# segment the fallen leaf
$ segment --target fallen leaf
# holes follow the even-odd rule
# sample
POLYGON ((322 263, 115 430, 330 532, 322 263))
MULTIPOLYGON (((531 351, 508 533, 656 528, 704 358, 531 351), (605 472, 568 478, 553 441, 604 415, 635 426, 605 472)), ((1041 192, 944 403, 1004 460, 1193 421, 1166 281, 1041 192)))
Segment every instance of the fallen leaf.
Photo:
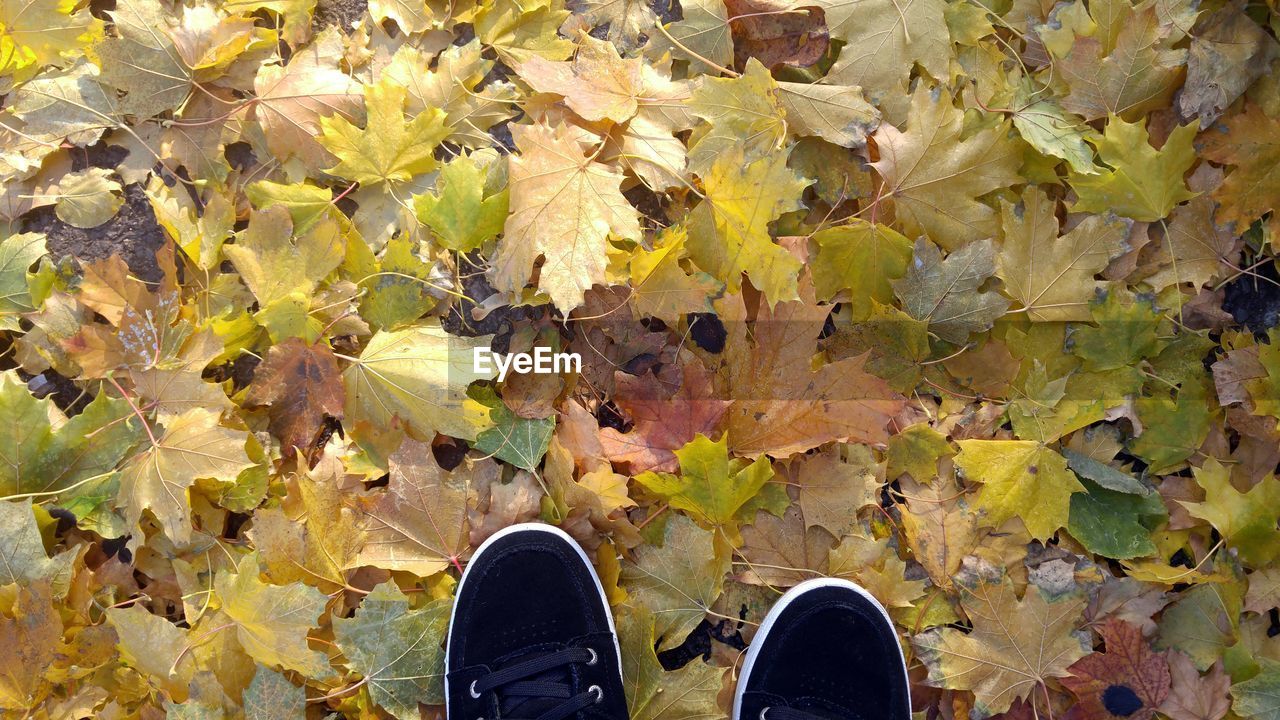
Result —
POLYGON ((737 453, 786 455, 801 452, 831 441, 877 443, 887 440, 886 423, 902 405, 902 399, 883 382, 865 370, 865 355, 824 364, 815 370, 811 359, 831 307, 813 304, 811 290, 805 287, 803 300, 758 307, 753 327, 749 328, 741 301, 716 303, 723 320, 730 323, 725 351, 724 370, 727 374, 726 396, 731 398, 726 424, 730 448, 737 453))
POLYGON ((967 568, 958 580, 963 590, 961 604, 974 627, 969 634, 954 629, 934 630, 913 638, 913 642, 929 669, 929 681, 941 687, 973 690, 978 701, 973 710, 982 717, 1006 711, 1015 700, 1026 698, 1050 679, 1067 677, 1069 665, 1089 652, 1072 633, 1083 604, 1082 600, 1070 597, 1055 601, 1048 600, 1034 585, 1028 586, 1023 599, 1016 596, 1012 582, 985 569, 967 568), (1013 625, 1006 620, 1017 617, 1021 620, 1013 625))
POLYGON ((206 478, 232 483, 239 473, 254 464, 245 451, 248 433, 219 425, 217 414, 202 408, 193 408, 166 423, 163 428, 149 428, 149 441, 138 453, 127 460, 122 471, 120 495, 115 504, 123 510, 130 526, 137 526, 144 510, 150 510, 169 538, 178 543, 188 543, 192 536, 192 516, 188 490, 198 479, 206 478))
POLYGON ((700 434, 709 437, 716 436, 729 403, 712 397, 708 373, 697 362, 689 362, 683 366, 681 385, 674 392, 657 377, 650 374, 636 376, 618 372, 615 381, 615 400, 634 424, 626 434, 610 427, 600 429, 599 440, 602 451, 612 462, 623 463, 634 475, 647 471, 673 472, 679 467, 676 452, 700 434))
POLYGON ((1174 720, 1221 720, 1231 708, 1229 695, 1230 678, 1224 671, 1221 663, 1216 663, 1203 678, 1194 663, 1182 652, 1173 651, 1168 654, 1171 677, 1171 691, 1158 708, 1159 712, 1174 720))
POLYGON ((1012 517, 1020 517, 1033 537, 1041 539, 1049 538, 1068 518, 1072 493, 1085 490, 1062 456, 1042 443, 1031 441, 959 440, 960 453, 955 458, 956 467, 970 480, 982 482, 983 486, 975 500, 976 506, 987 511, 986 524, 997 527, 1012 517))
POLYGON ((1067 669, 1071 674, 1061 681, 1080 701, 1068 714, 1074 717, 1088 718, 1130 717, 1139 720, 1150 719, 1168 695, 1171 687, 1170 666, 1163 656, 1152 652, 1138 628, 1114 618, 1097 629, 1105 644, 1105 651, 1092 653, 1078 660, 1067 669))
POLYGON ((334 618, 334 636, 350 667, 368 681, 373 701, 400 720, 415 720, 420 717, 418 704, 440 704, 443 700, 443 641, 448 621, 449 603, 440 599, 424 608, 411 610, 408 597, 392 582, 379 585, 365 595, 353 618, 334 618))
MULTIPOLYGON (((923 233, 949 250, 958 250, 962 245, 996 235, 997 219, 995 210, 977 199, 981 195, 1016 184, 1021 149, 1008 139, 1009 125, 1004 123, 962 137, 963 115, 941 90, 921 85, 911 94, 911 109, 903 131, 887 123, 881 125, 873 136, 881 158, 871 164, 884 182, 877 194, 893 203, 899 221, 909 237, 923 233)), ((917 0, 914 4, 923 6, 926 0, 917 0)), ((896 36, 899 30, 886 30, 896 36)))
POLYGON ((345 398, 344 387, 340 379, 337 361, 329 347, 323 344, 309 345, 297 338, 291 338, 272 347, 263 363, 256 370, 247 400, 251 404, 270 406, 270 430, 283 443, 281 452, 290 457, 296 448, 309 449, 326 417, 341 419, 345 398))
POLYGON ((958 344, 964 344, 972 333, 984 331, 1007 310, 1008 302, 997 293, 979 289, 996 271, 995 256, 991 243, 986 240, 971 243, 944 258, 936 245, 921 237, 915 243, 912 260, 907 266, 905 275, 892 283, 894 292, 902 302, 904 311, 912 317, 927 322, 929 331, 944 340, 958 344))
POLYGON ((583 303, 584 294, 593 284, 605 281, 606 242, 610 234, 623 238, 635 238, 641 234, 635 210, 620 192, 622 176, 616 171, 593 161, 592 155, 565 126, 530 125, 513 134, 522 153, 510 161, 510 211, 491 275, 496 287, 513 293, 522 289, 532 275, 535 259, 544 258, 538 285, 565 314, 583 303))

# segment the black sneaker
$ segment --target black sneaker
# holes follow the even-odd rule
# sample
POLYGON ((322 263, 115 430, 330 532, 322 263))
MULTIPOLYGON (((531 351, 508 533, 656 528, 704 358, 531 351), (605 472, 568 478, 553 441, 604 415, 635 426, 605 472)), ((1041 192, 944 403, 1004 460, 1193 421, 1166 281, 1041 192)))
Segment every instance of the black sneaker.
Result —
POLYGON ((891 620, 882 606, 865 590, 850 582, 834 579, 821 579, 804 582, 787 592, 771 609, 748 649, 735 694, 732 720, 909 720, 911 714, 906 666, 891 620))
POLYGON ((456 593, 447 643, 445 687, 447 717, 451 720, 504 720, 516 718, 535 720, 625 720, 627 713, 617 638, 606 596, 587 556, 567 534, 549 525, 531 523, 506 528, 484 542, 466 567, 456 593))

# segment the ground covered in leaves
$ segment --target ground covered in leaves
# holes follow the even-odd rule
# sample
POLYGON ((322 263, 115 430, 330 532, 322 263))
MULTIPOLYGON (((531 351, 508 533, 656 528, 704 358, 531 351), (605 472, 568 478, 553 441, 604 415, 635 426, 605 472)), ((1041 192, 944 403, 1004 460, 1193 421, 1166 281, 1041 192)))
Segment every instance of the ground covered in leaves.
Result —
POLYGON ((672 0, 235 0, 0 0, 0 420, 0 715, 17 718, 421 718, 441 715, 441 646, 451 595, 471 550, 501 527, 532 519, 559 524, 593 553, 619 618, 630 707, 636 720, 725 717, 740 657, 767 608, 787 586, 825 574, 859 581, 888 607, 902 636, 919 718, 1280 718, 1280 330, 1280 73, 1275 0, 672 0), (472 364, 475 347, 522 353, 538 347, 581 355, 579 371, 499 377, 472 364))

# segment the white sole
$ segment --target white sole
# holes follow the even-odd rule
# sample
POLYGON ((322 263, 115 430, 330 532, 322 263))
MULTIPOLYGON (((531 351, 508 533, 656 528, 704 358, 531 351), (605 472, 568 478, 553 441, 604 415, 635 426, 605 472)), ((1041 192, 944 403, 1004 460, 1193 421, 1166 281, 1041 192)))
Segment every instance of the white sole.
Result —
MULTIPOLYGON (((850 581, 834 578, 820 578, 803 582, 790 589, 774 604, 756 633, 747 651, 744 663, 736 685, 731 720, 740 720, 743 696, 745 690, 756 660, 764 644, 764 640, 771 629, 788 605, 808 592, 821 588, 836 587, 851 590, 870 602, 880 613, 890 628, 894 628, 893 622, 885 608, 870 593, 860 586, 850 581)), ((895 628, 895 645, 907 692, 908 708, 910 705, 910 684, 906 665, 895 628)))
MULTIPOLYGON (((556 536, 567 542, 583 561, 593 581, 594 585, 605 608, 608 626, 613 638, 618 665, 619 676, 622 676, 621 652, 611 606, 593 564, 577 542, 565 532, 554 526, 542 523, 522 523, 505 528, 486 539, 471 557, 455 590, 455 602, 451 609, 449 626, 450 632, 453 627, 457 605, 456 600, 475 562, 490 546, 503 537, 520 532, 545 532, 556 536)), ((449 690, 450 658, 449 650, 446 645, 444 686, 445 690, 446 718, 451 717, 449 699, 451 694, 449 690)))

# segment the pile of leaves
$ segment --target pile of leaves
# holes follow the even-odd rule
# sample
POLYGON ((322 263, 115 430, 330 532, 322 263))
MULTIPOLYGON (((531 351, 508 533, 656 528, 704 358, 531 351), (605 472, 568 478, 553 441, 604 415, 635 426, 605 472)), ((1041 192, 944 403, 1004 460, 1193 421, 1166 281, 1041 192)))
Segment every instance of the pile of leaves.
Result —
POLYGON ((441 716, 441 647, 455 583, 473 548, 502 527, 532 519, 558 524, 594 555, 619 621, 631 715, 637 720, 725 717, 742 653, 768 608, 786 588, 818 575, 855 579, 888 607, 903 639, 919 718, 1280 718, 1280 274, 1280 17, 1274 0, 693 0, 668 5, 628 0, 0 0, 0 419, 0 715, 17 718, 413 718, 441 716), (578 353, 580 368, 502 377, 473 363, 474 351, 578 353))

